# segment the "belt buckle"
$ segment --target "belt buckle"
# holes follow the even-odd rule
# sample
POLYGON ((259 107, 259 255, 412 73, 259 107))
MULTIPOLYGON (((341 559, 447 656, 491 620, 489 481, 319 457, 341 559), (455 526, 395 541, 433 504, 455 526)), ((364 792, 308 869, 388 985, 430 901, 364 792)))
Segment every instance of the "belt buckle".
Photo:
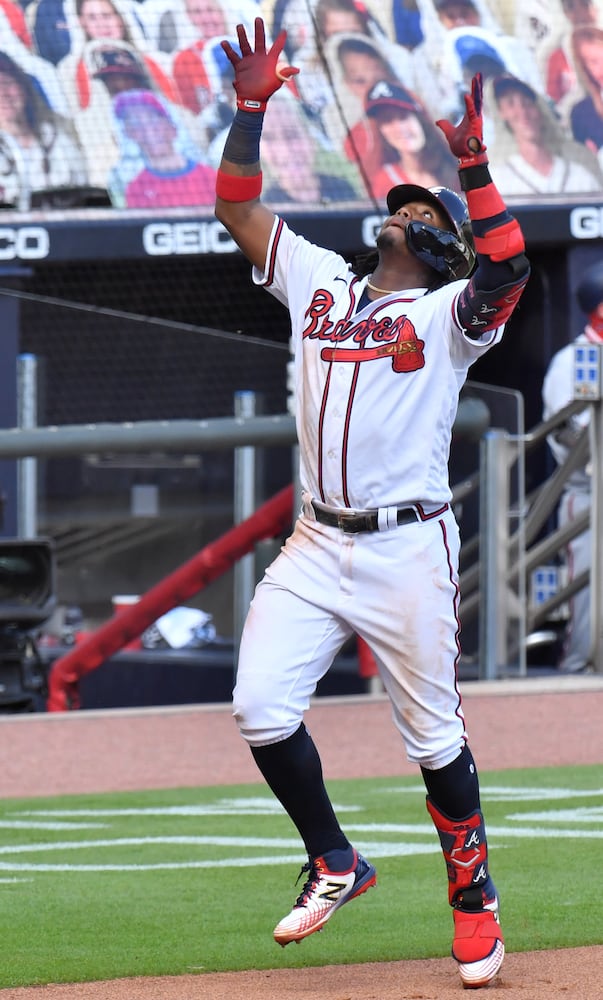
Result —
POLYGON ((345 533, 357 533, 360 529, 358 525, 359 519, 359 515, 353 512, 345 511, 337 511, 337 526, 345 533))

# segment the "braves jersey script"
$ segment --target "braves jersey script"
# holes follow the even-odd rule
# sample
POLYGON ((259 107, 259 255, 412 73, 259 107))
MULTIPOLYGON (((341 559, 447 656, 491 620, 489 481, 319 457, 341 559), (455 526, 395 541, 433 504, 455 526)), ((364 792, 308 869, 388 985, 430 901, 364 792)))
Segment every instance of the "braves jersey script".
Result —
POLYGON ((465 335, 456 317, 456 300, 468 281, 456 281, 426 295, 426 288, 403 290, 357 308, 368 279, 356 277, 340 254, 314 245, 292 231, 277 217, 272 231, 264 272, 253 269, 253 278, 290 309, 294 351, 297 431, 300 449, 300 472, 302 489, 321 502, 336 507, 363 509, 417 503, 438 504, 450 501, 448 464, 451 436, 460 391, 472 363, 503 336, 503 325, 473 340, 465 335))

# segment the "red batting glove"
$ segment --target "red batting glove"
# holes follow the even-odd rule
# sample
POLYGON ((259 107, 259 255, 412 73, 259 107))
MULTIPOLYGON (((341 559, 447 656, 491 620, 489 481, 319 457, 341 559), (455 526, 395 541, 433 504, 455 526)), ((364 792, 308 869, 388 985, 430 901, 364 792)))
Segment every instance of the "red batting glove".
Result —
POLYGON ((487 163, 486 147, 483 142, 482 96, 483 92, 482 77, 481 73, 477 73, 472 80, 471 94, 464 94, 465 114, 461 121, 456 125, 446 120, 439 120, 435 123, 442 131, 452 152, 459 160, 459 167, 464 168, 487 163))
POLYGON ((243 24, 237 25, 237 32, 241 53, 240 57, 228 41, 222 41, 221 46, 234 69, 235 75, 233 85, 237 95, 237 107, 243 110, 257 112, 265 110, 267 101, 285 82, 298 73, 300 69, 290 66, 278 66, 279 58, 286 41, 286 31, 281 31, 270 49, 266 51, 264 21, 258 17, 255 21, 255 50, 251 49, 243 24))

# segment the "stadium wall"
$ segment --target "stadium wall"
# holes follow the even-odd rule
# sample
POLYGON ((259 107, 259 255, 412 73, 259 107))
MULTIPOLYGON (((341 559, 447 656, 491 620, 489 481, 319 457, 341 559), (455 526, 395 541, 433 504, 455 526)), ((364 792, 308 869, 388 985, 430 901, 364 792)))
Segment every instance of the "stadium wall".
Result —
MULTIPOLYGON (((302 69, 285 99, 271 102, 266 121, 277 134, 274 157, 263 143, 265 198, 298 232, 349 257, 372 246, 385 211, 382 171, 404 167, 379 131, 379 105, 389 87, 390 107, 417 115, 425 138, 425 166, 448 184, 459 185, 454 162, 433 122, 439 116, 458 121, 472 72, 484 74, 486 136, 494 179, 523 226, 534 273, 501 345, 474 366, 472 379, 518 390, 524 395, 527 427, 539 420, 541 379, 551 354, 576 333, 581 320, 571 294, 578 274, 603 248, 603 152, 581 128, 590 91, 563 5, 532 0, 467 0, 468 22, 449 31, 444 0, 261 0, 212 0, 200 5, 180 0, 93 0, 106 16, 100 35, 87 16, 85 0, 0 2, 0 85, 10 96, 0 104, 0 419, 4 427, 16 424, 16 357, 27 352, 39 359, 38 423, 57 424, 231 416, 237 390, 254 390, 265 413, 285 411, 289 321, 281 305, 251 284, 249 267, 213 214, 213 176, 235 104, 231 68, 219 45, 242 21, 251 32, 256 14, 264 16, 269 39, 287 28, 287 59, 302 69), (510 168, 523 158, 518 116, 505 122, 500 99, 512 84, 539 120, 541 145, 551 153, 553 168, 527 185, 510 168), (345 61, 350 52, 379 67, 379 95, 362 94, 345 61), (154 138, 170 149, 169 168, 149 172, 154 138), (14 114, 20 93, 26 120, 14 114), (371 149, 382 157, 376 167, 368 157, 371 149)), ((39 528, 57 540, 61 600, 83 604, 96 620, 110 615, 110 594, 143 590, 232 523, 232 454, 154 455, 97 455, 39 462, 39 528)), ((13 536, 17 525, 16 464, 0 460, 0 534, 13 536)), ((291 456, 286 450, 264 457, 260 492, 268 496, 291 477, 291 456)), ((230 635, 230 582, 225 580, 214 602, 220 630, 230 635)), ((603 0, 591 0, 590 43, 603 46, 603 0)), ((529 463, 528 490, 544 475, 545 454, 529 463)))

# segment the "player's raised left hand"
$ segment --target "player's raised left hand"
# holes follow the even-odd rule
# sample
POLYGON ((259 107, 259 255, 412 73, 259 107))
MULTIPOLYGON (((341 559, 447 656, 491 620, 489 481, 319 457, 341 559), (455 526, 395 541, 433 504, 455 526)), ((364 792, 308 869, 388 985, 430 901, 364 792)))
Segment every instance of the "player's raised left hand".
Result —
POLYGON ((299 72, 298 68, 280 63, 280 57, 287 38, 286 30, 281 31, 268 52, 266 48, 264 21, 258 17, 255 21, 255 34, 254 49, 252 49, 243 24, 237 25, 237 34, 241 52, 240 56, 227 40, 222 41, 221 45, 235 72, 233 85, 237 95, 237 107, 249 111, 264 111, 268 100, 282 85, 299 72))
POLYGON ((486 147, 483 141, 483 119, 482 115, 483 99, 482 73, 477 73, 472 80, 471 92, 464 95, 465 113, 459 124, 455 125, 444 119, 435 122, 444 134, 452 153, 459 159, 461 168, 489 162, 486 155, 486 147))

